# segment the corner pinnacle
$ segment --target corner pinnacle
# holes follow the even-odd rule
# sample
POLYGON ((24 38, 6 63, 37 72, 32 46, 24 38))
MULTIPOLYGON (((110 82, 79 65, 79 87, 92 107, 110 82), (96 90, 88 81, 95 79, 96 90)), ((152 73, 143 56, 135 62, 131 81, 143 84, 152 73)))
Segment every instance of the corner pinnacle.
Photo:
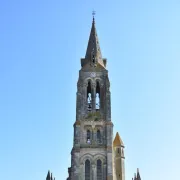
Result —
POLYGON ((118 132, 117 132, 114 140, 113 143, 114 146, 120 146, 124 147, 123 141, 122 140, 118 132))

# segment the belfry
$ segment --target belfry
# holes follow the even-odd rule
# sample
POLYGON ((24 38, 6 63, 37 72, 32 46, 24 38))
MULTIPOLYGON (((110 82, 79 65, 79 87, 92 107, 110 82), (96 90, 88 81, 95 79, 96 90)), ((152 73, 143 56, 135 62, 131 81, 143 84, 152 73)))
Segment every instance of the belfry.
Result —
MULTIPOLYGON (((106 68, 106 59, 102 58, 102 56, 98 38, 95 26, 95 20, 93 16, 93 20, 87 48, 85 58, 81 59, 81 68, 79 72, 79 77, 77 85, 76 114, 76 120, 74 124, 74 141, 72 150, 71 155, 71 166, 69 169, 69 180, 81 180, 79 179, 88 180, 99 180, 106 179, 113 180, 113 149, 112 145, 113 135, 113 124, 111 120, 110 84, 108 76, 108 72, 106 68)), ((120 159, 123 164, 124 157, 120 159)), ((124 172, 119 172, 122 174, 124 178, 124 172)), ((123 148, 119 149, 122 150, 123 148)))
MULTIPOLYGON (((69 176, 66 180, 125 180, 125 163, 124 144, 118 132, 113 140, 113 123, 111 119, 111 100, 110 83, 108 75, 108 71, 106 67, 107 61, 106 59, 102 57, 100 46, 96 30, 94 16, 93 18, 92 25, 85 57, 81 59, 81 68, 79 71, 79 76, 77 84, 76 103, 76 117, 74 125, 74 130, 73 145, 71 153, 71 165, 68 169, 69 176)), ((139 172, 134 176, 133 180, 141 180, 139 172)), ((51 180, 50 172, 45 180, 51 180)))

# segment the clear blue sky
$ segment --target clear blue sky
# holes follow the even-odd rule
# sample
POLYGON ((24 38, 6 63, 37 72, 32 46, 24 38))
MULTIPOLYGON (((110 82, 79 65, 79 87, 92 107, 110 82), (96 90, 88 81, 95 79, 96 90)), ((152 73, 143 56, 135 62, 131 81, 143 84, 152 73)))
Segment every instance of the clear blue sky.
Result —
POLYGON ((84 57, 89 36, 92 20, 91 10, 96 10, 96 25, 103 56, 107 58, 109 75, 111 82, 112 104, 112 118, 114 125, 114 133, 118 130, 125 144, 126 166, 126 180, 130 180, 138 166, 143 180, 179 180, 180 153, 180 27, 179 23, 180 15, 180 0, 114 0, 108 1, 98 0, 65 0, 47 0, 0 0, 0 128, 0 169, 1 179, 16 180, 24 179, 29 180, 44 180, 49 168, 58 180, 64 180, 67 176, 67 169, 70 165, 70 155, 73 139, 73 124, 75 120, 76 86, 80 64, 80 58, 84 57))

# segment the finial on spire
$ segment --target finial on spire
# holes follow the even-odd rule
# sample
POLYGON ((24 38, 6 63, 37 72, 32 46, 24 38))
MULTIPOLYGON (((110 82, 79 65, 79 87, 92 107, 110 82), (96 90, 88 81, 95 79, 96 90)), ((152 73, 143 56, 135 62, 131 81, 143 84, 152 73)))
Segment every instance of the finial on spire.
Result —
POLYGON ((92 13, 93 17, 94 17, 96 13, 93 9, 92 13))

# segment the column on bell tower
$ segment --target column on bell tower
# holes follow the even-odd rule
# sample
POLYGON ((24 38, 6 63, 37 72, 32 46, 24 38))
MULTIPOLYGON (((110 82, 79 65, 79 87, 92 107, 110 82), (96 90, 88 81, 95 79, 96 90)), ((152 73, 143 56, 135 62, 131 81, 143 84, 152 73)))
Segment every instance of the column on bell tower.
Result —
POLYGON ((99 104, 100 106, 100 110, 99 110, 102 117, 104 120, 104 104, 105 100, 104 96, 105 92, 104 87, 104 83, 101 83, 100 86, 100 100, 99 104))
POLYGON ((110 83, 108 77, 106 77, 106 98, 105 96, 106 100, 105 103, 106 107, 105 105, 105 111, 106 119, 107 121, 111 121, 111 98, 110 87, 110 83))
POLYGON ((80 136, 81 132, 80 125, 80 120, 79 120, 75 122, 74 125, 74 141, 73 146, 75 147, 79 147, 80 145, 80 136))
POLYGON ((110 121, 106 121, 106 143, 107 159, 107 176, 108 180, 112 180, 113 178, 113 161, 112 161, 113 159, 112 154, 113 156, 112 148, 112 144, 113 128, 113 123, 110 121))
POLYGON ((82 84, 78 82, 77 85, 76 101, 76 121, 81 119, 82 105, 82 97, 83 95, 82 84))
POLYGON ((96 106, 96 86, 95 82, 93 83, 92 84, 92 112, 95 112, 96 106))
POLYGON ((83 86, 83 90, 82 101, 83 102, 82 105, 83 106, 82 109, 82 119, 86 113, 88 107, 87 100, 88 97, 87 96, 88 92, 87 94, 88 82, 82 82, 83 86))

